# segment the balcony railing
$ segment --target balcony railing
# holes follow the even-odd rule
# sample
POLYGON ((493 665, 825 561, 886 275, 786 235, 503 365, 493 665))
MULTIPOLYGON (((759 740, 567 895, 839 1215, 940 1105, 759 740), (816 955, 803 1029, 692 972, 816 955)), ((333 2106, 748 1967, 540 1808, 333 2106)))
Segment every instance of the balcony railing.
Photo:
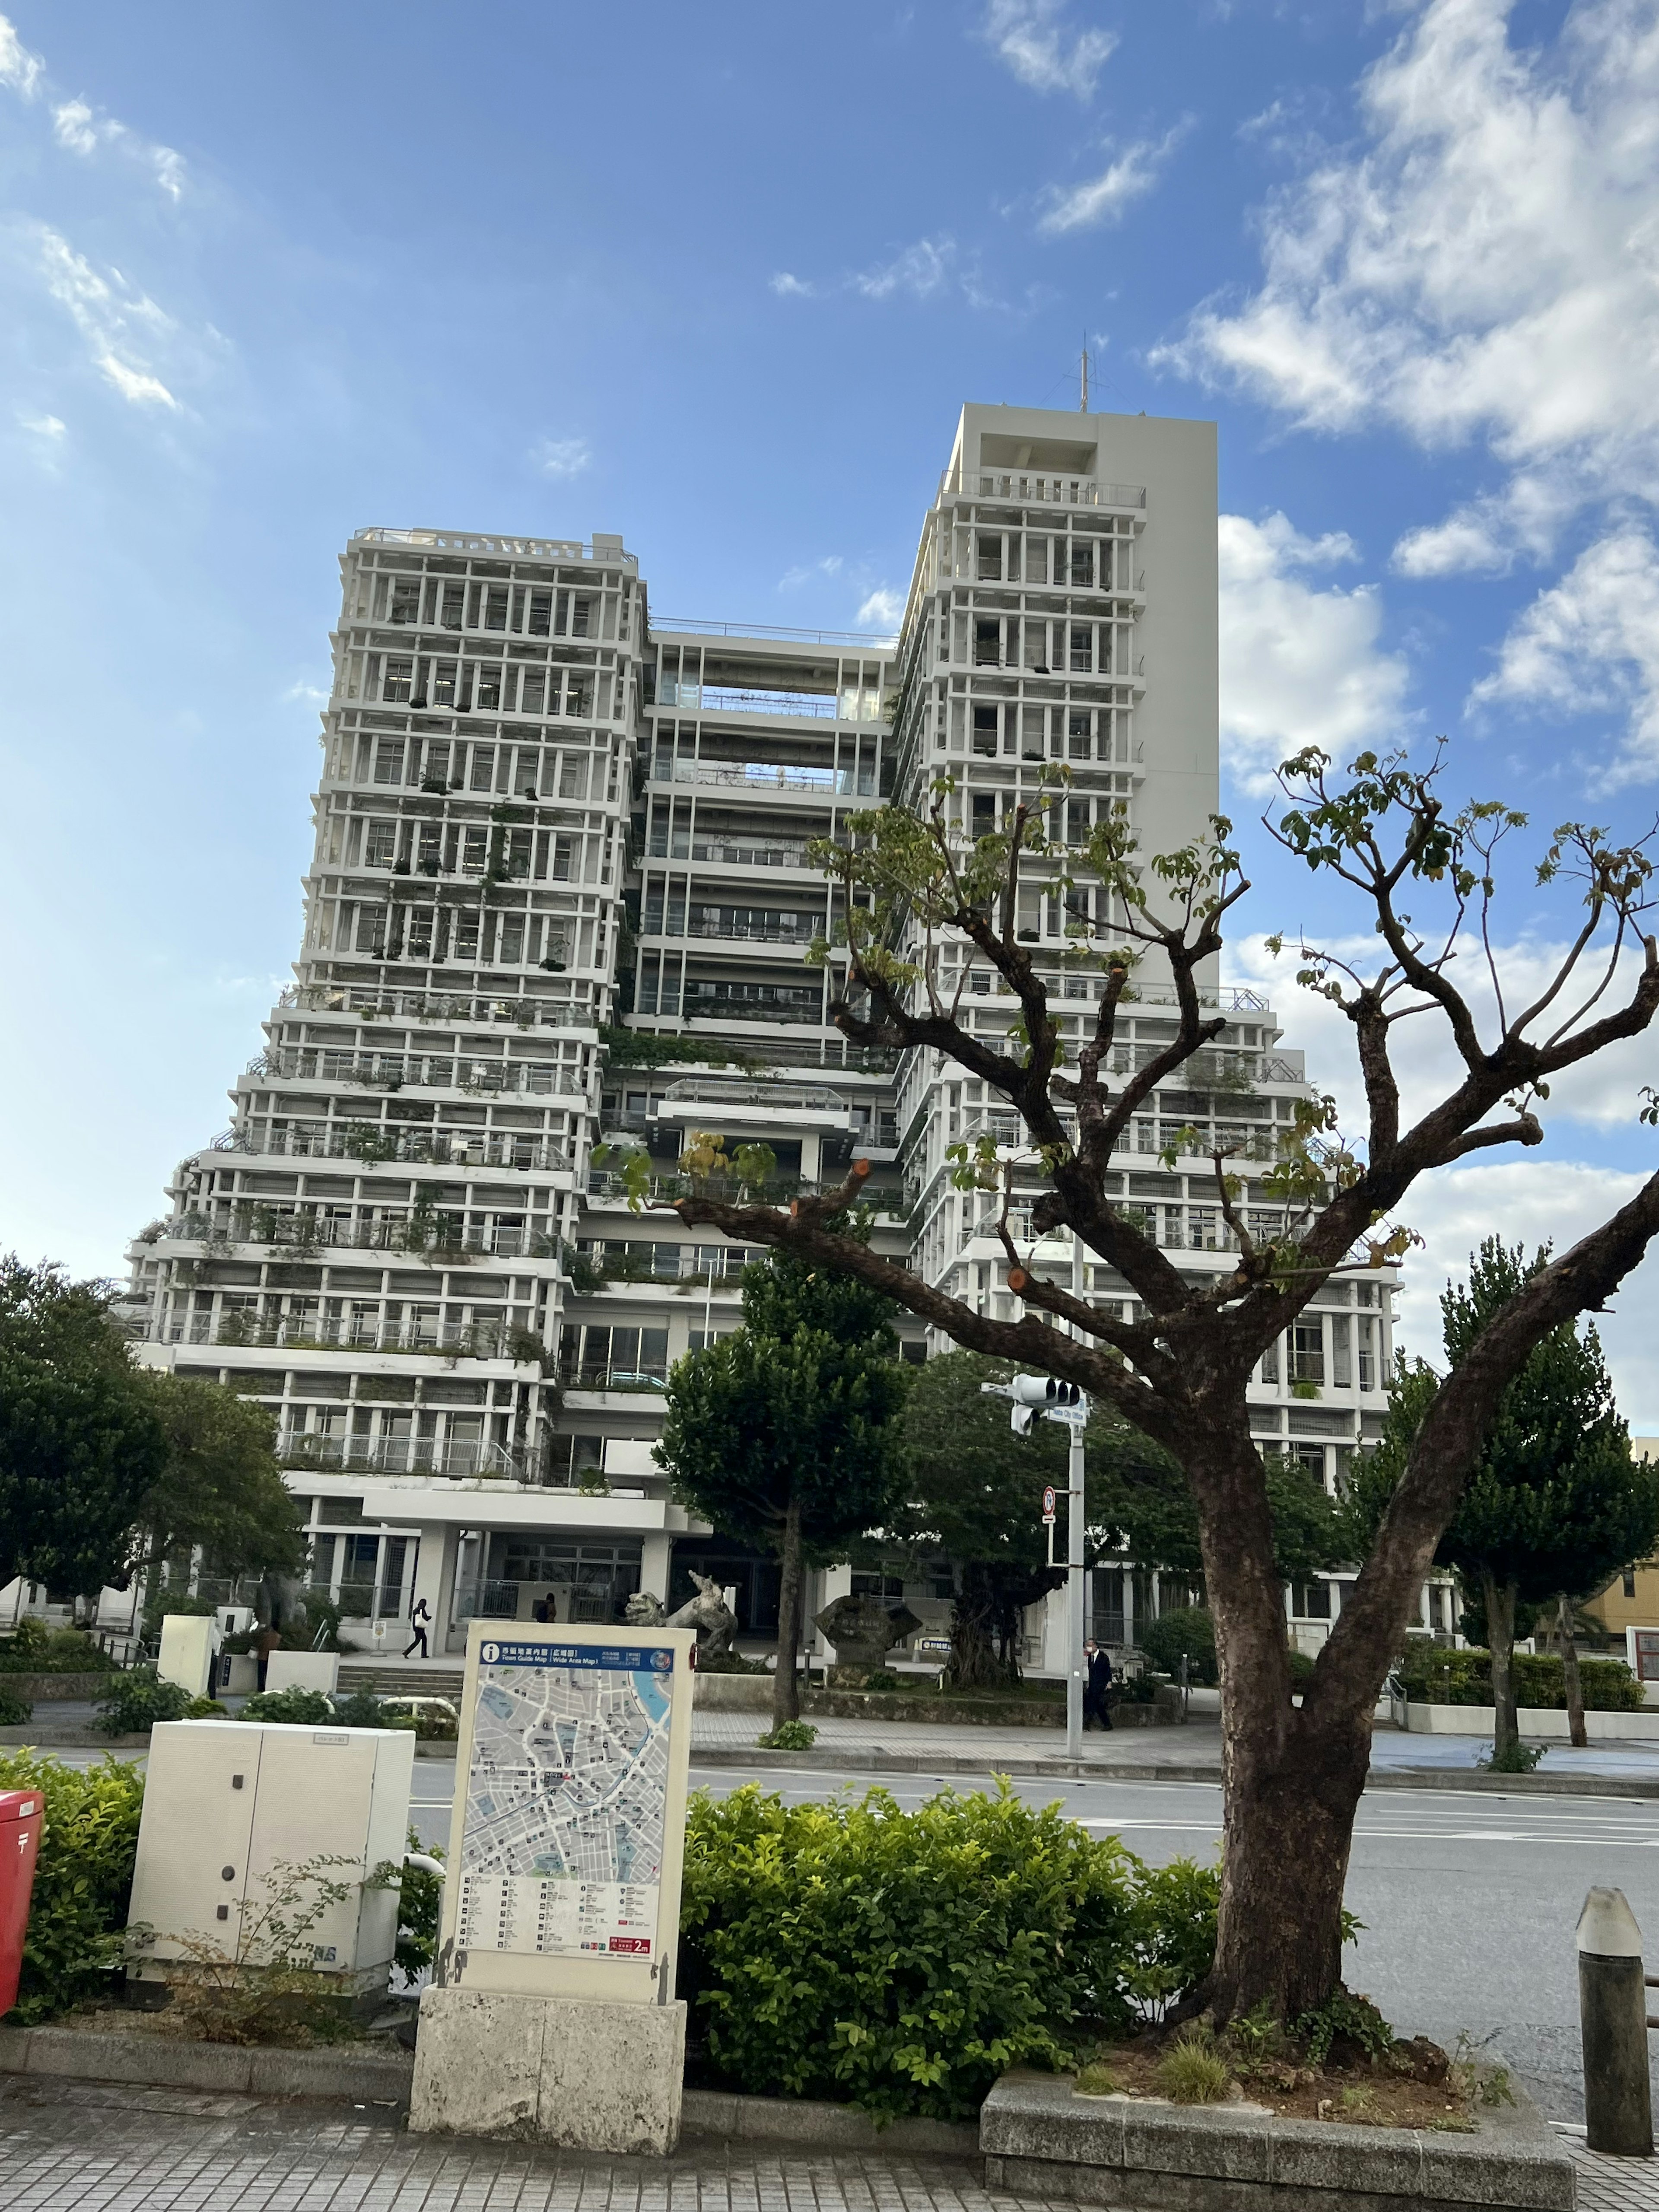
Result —
POLYGON ((652 838, 647 853, 649 858, 699 861, 718 865, 810 870, 817 872, 816 864, 808 857, 805 842, 771 837, 750 839, 741 836, 659 836, 652 838))
POLYGON ((378 1125, 298 1125, 279 1129, 251 1121, 214 1139, 211 1149, 265 1157, 352 1159, 366 1164, 399 1162, 460 1168, 489 1166, 546 1172, 567 1172, 572 1164, 558 1146, 510 1136, 484 1136, 447 1132, 382 1128, 378 1125))
POLYGON ((846 1116, 849 1103, 831 1089, 815 1085, 781 1083, 744 1083, 738 1081, 691 1078, 677 1080, 666 1085, 660 1095, 664 1103, 720 1106, 755 1106, 781 1111, 792 1109, 846 1116))
POLYGON ((501 1257, 556 1257, 558 1239, 523 1226, 468 1225, 446 1215, 405 1215, 391 1218, 321 1218, 253 1207, 182 1214, 164 1224, 164 1239, 225 1248, 236 1244, 289 1247, 301 1252, 340 1249, 416 1253, 440 1265, 448 1255, 486 1254, 501 1257))
POLYGON ((240 1315, 224 1316, 216 1326, 211 1316, 194 1315, 170 1319, 159 1340, 168 1343, 233 1348, 344 1351, 492 1359, 510 1358, 517 1364, 531 1364, 539 1357, 540 1344, 529 1332, 489 1322, 410 1330, 359 1321, 307 1318, 267 1321, 240 1315))
POLYGON ((880 691, 866 687, 848 687, 837 693, 804 692, 789 689, 719 685, 670 680, 660 684, 656 702, 659 708, 715 715, 741 714, 780 717, 837 720, 865 725, 879 723, 883 718, 880 691))
POLYGON ((1146 506, 1146 487, 1103 482, 1091 478, 1020 471, 986 470, 963 471, 959 469, 941 474, 940 498, 959 495, 1038 503, 1141 510, 1146 506))
POLYGON ((486 557, 582 562, 598 565, 619 564, 629 568, 637 568, 637 556, 614 546, 595 547, 592 543, 488 535, 430 529, 373 526, 354 533, 354 541, 456 554, 474 554, 486 557))
POLYGON ((523 1481, 534 1479, 525 1472, 526 1462, 492 1441, 425 1438, 353 1438, 289 1430, 279 1436, 276 1449, 279 1461, 287 1467, 394 1474, 428 1474, 455 1478, 489 1477, 523 1481))
POLYGON ((348 1049, 279 1046, 249 1064, 248 1074, 350 1084, 395 1091, 407 1085, 433 1088, 456 1088, 472 1092, 523 1092, 534 1095, 580 1095, 585 1087, 574 1067, 558 1064, 479 1060, 463 1055, 386 1053, 359 1054, 348 1049))
POLYGON ((636 1367, 631 1367, 604 1362, 560 1363, 556 1376, 562 1388, 586 1390, 660 1391, 666 1388, 667 1362, 636 1367))
POLYGON ((571 1006, 534 997, 509 998, 427 993, 416 990, 363 987, 311 985, 288 987, 276 1000, 277 1007, 330 1012, 356 1012, 368 1018, 511 1024, 522 1030, 539 1024, 557 1027, 573 1027, 571 1006))
POLYGON ((779 790, 813 796, 875 796, 876 784, 874 768, 862 770, 764 763, 726 763, 677 758, 669 774, 661 764, 653 769, 653 781, 659 783, 734 787, 763 796, 779 790))
POLYGON ((821 1002, 816 1006, 801 1002, 769 1002, 730 999, 696 993, 688 988, 684 994, 683 1012, 686 1019, 726 1022, 747 1022, 825 1026, 829 1021, 821 1002))

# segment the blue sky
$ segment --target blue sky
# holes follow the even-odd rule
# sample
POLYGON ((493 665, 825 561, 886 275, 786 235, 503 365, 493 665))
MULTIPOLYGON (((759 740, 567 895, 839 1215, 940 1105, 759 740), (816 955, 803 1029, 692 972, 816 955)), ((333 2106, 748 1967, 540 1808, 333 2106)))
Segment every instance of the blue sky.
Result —
MULTIPOLYGON (((294 946, 339 546, 368 521, 626 536, 661 613, 878 629, 907 581, 915 533, 963 398, 1072 405, 1083 333, 1095 353, 1097 405, 1219 419, 1228 803, 1253 824, 1271 763, 1297 744, 1449 740, 1455 787, 1499 792, 1547 827, 1571 814, 1637 831, 1659 803, 1659 0, 1301 6, 1254 0, 964 0, 964 5, 570 9, 545 4, 234 7, 15 3, 0 35, 0 534, 8 1032, 21 1075, 0 1097, 9 1161, 0 1238, 88 1271, 114 1270, 176 1157, 212 1134, 294 946)), ((1654 1150, 1632 1108, 1659 1055, 1645 1043, 1559 1097, 1544 1156, 1454 1174, 1425 1206, 1432 1238, 1407 1309, 1430 1350, 1432 1284, 1486 1225, 1568 1238, 1631 1190, 1654 1150)), ((1249 830, 1253 931, 1355 927, 1249 830)), ((1627 1409, 1659 1429, 1650 1265, 1607 1325, 1627 1409)), ((1568 921, 1521 885, 1504 929, 1507 958, 1534 969, 1568 921)), ((1279 979, 1291 1036, 1340 1085, 1340 1038, 1279 979)))

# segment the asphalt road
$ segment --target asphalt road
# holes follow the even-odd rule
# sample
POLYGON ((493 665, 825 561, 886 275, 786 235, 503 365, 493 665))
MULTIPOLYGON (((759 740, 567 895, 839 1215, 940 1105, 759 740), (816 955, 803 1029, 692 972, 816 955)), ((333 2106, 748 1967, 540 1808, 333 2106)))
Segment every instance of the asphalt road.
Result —
MULTIPOLYGON (((1659 1957, 1659 1802, 1388 1790, 1366 1794, 1357 1824, 1346 1902, 1366 1926, 1348 1959, 1346 1979, 1371 1996, 1402 2033, 1425 2033, 1450 2048, 1462 2033, 1502 2055, 1551 2118, 1583 2120, 1574 1928, 1587 1887, 1599 1881, 1622 1887, 1659 1957)), ((1094 1834, 1120 1834, 1131 1850, 1154 1865, 1186 1855, 1206 1862, 1219 1845, 1220 1790, 1206 1784, 1014 1780, 1016 1793, 1036 1804, 1057 1801, 1094 1834)), ((693 1784, 721 1795, 754 1779, 797 1802, 882 1782, 902 1804, 915 1804, 943 1787, 973 1788, 967 1778, 848 1775, 807 1769, 758 1772, 738 1765, 693 1767, 693 1784)), ((447 1840, 453 1769, 425 1760, 416 1765, 412 1818, 424 1841, 447 1840)))

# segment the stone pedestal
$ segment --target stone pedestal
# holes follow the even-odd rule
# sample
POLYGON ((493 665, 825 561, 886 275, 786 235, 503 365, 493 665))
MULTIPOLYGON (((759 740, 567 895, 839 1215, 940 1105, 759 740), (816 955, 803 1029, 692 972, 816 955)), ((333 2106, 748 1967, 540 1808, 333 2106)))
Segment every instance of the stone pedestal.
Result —
POLYGON ((666 2155, 677 2147, 681 2128, 686 2024, 684 2002, 665 2006, 509 1995, 451 1986, 428 1988, 422 1995, 409 2124, 411 2131, 523 2139, 597 2152, 666 2155))

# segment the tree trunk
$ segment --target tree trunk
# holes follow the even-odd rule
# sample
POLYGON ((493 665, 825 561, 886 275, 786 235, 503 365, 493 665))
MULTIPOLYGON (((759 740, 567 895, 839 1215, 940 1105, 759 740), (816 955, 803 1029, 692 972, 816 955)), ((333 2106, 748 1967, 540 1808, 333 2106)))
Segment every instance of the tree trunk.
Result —
POLYGON ((799 1717, 799 1650, 801 1640, 802 1571, 801 1511, 799 1501, 792 1499, 786 1514, 781 1555, 781 1578, 777 1659, 773 1701, 773 1728, 799 1717))
POLYGON ((1489 1573, 1482 1573, 1482 1583, 1486 1613, 1494 1709, 1494 1756, 1502 1756, 1520 1741, 1513 1674, 1513 1645, 1517 1591, 1514 1583, 1498 1584, 1489 1573))
POLYGON ((1587 1747, 1588 1741, 1578 1654, 1576 1641, 1574 1613, 1571 1601, 1564 1595, 1559 1600, 1558 1620, 1564 1666, 1566 1707, 1569 1720, 1570 1742, 1576 1747, 1587 1747))
POLYGON ((962 1565, 960 1587, 954 1601, 951 1626, 951 1647, 945 1673, 951 1687, 963 1689, 1005 1687, 1019 1680, 1018 1664, 1011 1668, 998 1649, 1006 1628, 1006 1611, 994 1570, 981 1563, 969 1561, 962 1565))

